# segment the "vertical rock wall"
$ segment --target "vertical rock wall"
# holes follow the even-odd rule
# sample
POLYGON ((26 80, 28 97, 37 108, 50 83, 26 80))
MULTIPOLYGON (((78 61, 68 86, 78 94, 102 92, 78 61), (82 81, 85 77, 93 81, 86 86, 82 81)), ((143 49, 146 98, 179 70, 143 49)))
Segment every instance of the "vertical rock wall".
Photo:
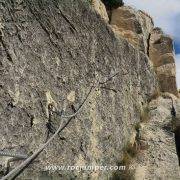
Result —
POLYGON ((138 49, 143 52, 147 54, 148 50, 148 43, 149 35, 151 31, 153 28, 153 23, 151 18, 141 11, 137 11, 132 8, 128 6, 123 6, 116 9, 112 10, 111 22, 110 23, 115 31, 117 33, 121 36, 128 40, 128 41, 138 49))
MULTIPOLYGON (((132 44, 133 46, 149 56, 150 61, 152 62, 158 78, 159 83, 160 91, 173 93, 174 95, 178 96, 178 93, 176 83, 176 72, 174 56, 173 41, 169 36, 163 33, 163 31, 158 28, 154 28, 154 24, 152 18, 148 14, 143 11, 138 11, 128 6, 120 6, 122 7, 115 8, 110 10, 110 24, 114 32, 121 37, 125 38, 128 42, 132 44)), ((104 18, 104 13, 101 12, 101 13, 104 18)))
MULTIPOLYGON (((158 86, 157 76, 154 69, 156 61, 150 53, 157 55, 153 43, 149 48, 149 39, 153 27, 152 19, 145 13, 141 11, 136 11, 129 7, 110 8, 111 14, 111 25, 107 25, 108 17, 103 4, 99 1, 93 3, 95 8, 104 18, 102 18, 90 8, 90 4, 81 0, 52 0, 29 0, 19 1, 13 0, 9 1, 3 0, 0 5, 1 22, 0 27, 1 36, 0 43, 0 123, 1 149, 17 153, 28 153, 36 150, 47 139, 48 105, 53 102, 56 110, 65 109, 65 113, 72 114, 78 107, 86 96, 89 89, 97 80, 104 81, 109 77, 117 73, 117 75, 108 82, 97 87, 88 98, 83 110, 73 120, 58 138, 54 140, 30 167, 21 175, 21 179, 27 179, 31 173, 35 180, 41 175, 47 165, 77 165, 81 166, 90 165, 117 165, 123 158, 123 151, 134 133, 136 124, 140 122, 142 108, 152 97, 162 85, 161 80, 158 86), (148 55, 152 57, 150 62, 148 55), (112 26, 116 33, 112 31, 112 26)), ((74 171, 62 171, 54 173, 50 172, 49 179, 56 175, 58 179, 88 178, 95 179, 105 179, 112 176, 112 172, 96 171, 82 172, 74 171)), ((62 120, 55 114, 51 120, 56 129, 62 120)), ((1 173, 5 172, 5 163, 8 158, 4 157, 0 159, 1 173)), ((10 164, 12 169, 21 163, 17 161, 10 164)), ((172 47, 170 44, 164 54, 169 58, 168 54, 172 47)), ((175 160, 174 166, 178 165, 175 160)), ((166 44, 164 40, 162 44, 166 44)))
POLYGON ((109 10, 110 22, 111 27, 118 36, 124 38, 137 49, 149 56, 148 60, 151 64, 155 71, 158 79, 159 89, 152 98, 149 104, 144 110, 148 112, 143 112, 141 119, 141 123, 137 125, 137 130, 131 137, 130 142, 130 147, 124 154, 123 164, 127 163, 126 165, 133 168, 124 172, 120 171, 116 172, 116 179, 131 179, 133 176, 135 180, 168 179, 179 179, 180 175, 179 168, 180 145, 180 118, 179 113, 180 111, 179 106, 180 102, 178 98, 178 93, 176 83, 176 72, 174 55, 173 40, 170 36, 166 35, 160 28, 154 28, 154 24, 152 18, 146 13, 142 11, 138 11, 128 6, 122 6, 120 7, 109 10), (129 159, 131 153, 136 153, 135 158, 129 159), (175 118, 172 112, 173 107, 175 112, 175 118))
POLYGON ((150 37, 149 48, 149 55, 150 59, 153 63, 157 74, 160 86, 160 90, 163 92, 169 92, 174 94, 178 97, 178 93, 176 83, 176 72, 174 54, 173 41, 171 37, 167 35, 166 36, 160 28, 155 28, 151 33, 150 37))
MULTIPOLYGON (((0 54, 0 133, 0 141, 1 149, 9 152, 28 154, 37 150, 45 141, 47 137, 47 122, 49 121, 48 110, 48 104, 53 103, 56 110, 61 111, 63 107, 66 114, 72 114, 84 100, 90 88, 98 80, 103 82, 108 78, 118 72, 117 76, 111 79, 106 83, 97 87, 88 98, 86 103, 82 110, 64 130, 59 137, 55 139, 26 171, 21 175, 22 179, 27 179, 28 175, 33 173, 34 179, 38 177, 47 165, 83 165, 116 165, 122 158, 122 150, 128 141, 133 131, 135 125, 140 119, 140 109, 148 100, 157 89, 158 85, 155 73, 146 55, 135 48, 127 41, 122 38, 117 36, 102 18, 90 8, 90 4, 81 0, 55 0, 51 1, 47 0, 25 0, 21 2, 13 0, 9 1, 3 0, 0 4, 1 25, 0 54)), ((112 174, 112 172, 96 171, 59 171, 55 173, 51 172, 52 176, 56 173, 59 178, 66 179, 78 177, 82 177, 86 180, 89 176, 93 179, 99 178, 104 179, 112 174)), ((62 120, 55 113, 51 119, 54 128, 57 129, 62 120)), ((5 164, 8 159, 7 157, 0 158, 1 176, 5 171, 5 164)), ((11 162, 11 169, 19 165, 22 161, 11 162)))

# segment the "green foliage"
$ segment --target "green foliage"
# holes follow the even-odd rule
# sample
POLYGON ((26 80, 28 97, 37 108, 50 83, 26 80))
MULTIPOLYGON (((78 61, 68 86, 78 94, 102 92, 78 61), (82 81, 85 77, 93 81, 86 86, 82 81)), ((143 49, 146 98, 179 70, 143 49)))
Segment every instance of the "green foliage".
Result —
POLYGON ((102 1, 108 9, 118 8, 118 7, 123 5, 123 4, 122 0, 102 0, 102 1))

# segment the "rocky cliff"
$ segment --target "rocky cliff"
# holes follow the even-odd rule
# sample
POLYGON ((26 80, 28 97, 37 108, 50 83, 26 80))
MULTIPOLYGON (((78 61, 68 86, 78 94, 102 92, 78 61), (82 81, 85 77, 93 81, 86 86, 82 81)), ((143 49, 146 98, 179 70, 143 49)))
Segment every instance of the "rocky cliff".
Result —
MULTIPOLYGON (((143 173, 144 179, 159 178, 179 178, 178 158, 176 150, 178 138, 178 125, 173 126, 172 122, 178 123, 179 101, 177 97, 177 91, 175 77, 175 69, 172 40, 154 27, 152 18, 143 11, 137 11, 120 3, 110 6, 106 1, 94 0, 90 1, 80 0, 55 0, 51 1, 45 0, 14 0, 8 1, 2 0, 0 4, 0 74, 0 151, 30 156, 54 134, 60 124, 65 124, 63 130, 36 158, 23 172, 19 173, 17 179, 104 179, 141 179, 143 173), (77 166, 99 166, 103 165, 110 166, 115 166, 120 164, 128 167, 133 166, 133 170, 117 171, 75 171, 47 171, 46 167, 50 165, 77 166), (174 121, 172 115, 172 102, 177 113, 174 121), (69 121, 66 115, 62 118, 62 114, 75 114, 69 121), (174 131, 176 135, 176 143, 174 136, 174 131)), ((9 156, 0 156, 1 177, 5 176, 8 164, 10 165, 10 171, 25 161, 20 159, 7 164, 9 156)), ((13 174, 4 179, 14 179, 13 174)))

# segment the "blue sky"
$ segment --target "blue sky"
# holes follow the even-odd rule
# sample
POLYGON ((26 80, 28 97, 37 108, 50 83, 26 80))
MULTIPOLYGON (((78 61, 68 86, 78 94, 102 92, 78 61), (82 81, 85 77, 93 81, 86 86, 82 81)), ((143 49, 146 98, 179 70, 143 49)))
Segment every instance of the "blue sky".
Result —
POLYGON ((150 14, 153 18, 155 23, 155 26, 161 27, 166 33, 172 36, 174 40, 174 44, 176 56, 176 63, 177 83, 179 89, 180 87, 180 0, 124 0, 125 4, 131 5, 132 6, 138 9, 140 9, 144 10, 150 14))

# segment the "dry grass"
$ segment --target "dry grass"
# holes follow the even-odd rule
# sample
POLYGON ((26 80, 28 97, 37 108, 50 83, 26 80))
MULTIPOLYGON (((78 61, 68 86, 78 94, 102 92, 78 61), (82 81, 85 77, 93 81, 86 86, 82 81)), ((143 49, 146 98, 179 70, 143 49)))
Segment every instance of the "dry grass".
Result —
MULTIPOLYGON (((119 170, 114 172, 112 178, 110 179, 115 180, 134 180, 134 172, 135 170, 130 169, 130 167, 133 161, 138 155, 142 150, 146 150, 148 149, 148 145, 143 144, 141 141, 139 131, 140 133, 141 126, 141 122, 134 124, 134 128, 136 131, 136 136, 135 141, 133 145, 129 143, 124 147, 123 152, 123 157, 121 161, 117 163, 117 166, 124 166, 126 167, 125 170, 119 170)), ((144 108, 142 115, 142 119, 146 121, 149 113, 149 108, 144 108)))
POLYGON ((134 128, 136 131, 137 133, 139 131, 141 127, 141 123, 139 122, 135 124, 134 128))
POLYGON ((148 103, 155 99, 157 99, 160 95, 161 97, 161 93, 159 89, 156 89, 152 95, 148 98, 148 103))
POLYGON ((148 121, 150 117, 150 110, 148 105, 147 105, 141 110, 140 115, 140 122, 148 122, 148 121))
POLYGON ((120 166, 124 166, 126 167, 125 170, 123 170, 115 171, 113 174, 112 180, 134 180, 133 173, 134 175, 134 171, 129 169, 131 163, 134 157, 135 159, 136 155, 137 157, 138 151, 136 147, 131 145, 132 144, 126 144, 128 145, 124 148, 123 153, 123 157, 122 161, 118 162, 117 165, 120 166))

